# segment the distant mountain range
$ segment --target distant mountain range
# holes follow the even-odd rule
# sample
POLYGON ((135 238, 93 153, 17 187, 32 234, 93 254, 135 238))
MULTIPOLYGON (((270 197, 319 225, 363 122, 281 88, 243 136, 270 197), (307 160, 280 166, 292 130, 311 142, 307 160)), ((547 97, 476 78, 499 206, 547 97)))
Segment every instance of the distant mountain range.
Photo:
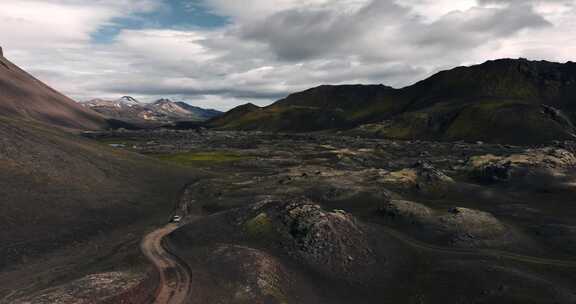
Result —
POLYGON ((130 96, 125 96, 116 100, 94 99, 80 103, 85 107, 95 111, 109 118, 115 119, 131 123, 145 123, 160 124, 177 122, 182 121, 205 121, 223 114, 220 111, 192 106, 184 102, 176 102, 169 99, 160 99, 151 103, 143 103, 130 96))
POLYGON ((407 87, 398 89, 382 85, 355 85, 321 86, 293 94, 266 107, 249 104, 238 107, 224 114, 214 110, 208 110, 167 99, 161 99, 152 103, 143 103, 129 96, 114 100, 95 99, 79 104, 42 83, 0 55, 0 116, 18 119, 25 119, 72 129, 100 129, 123 126, 123 121, 131 126, 176 124, 182 122, 203 122, 210 127, 226 130, 257 130, 277 132, 303 132, 335 130, 347 135, 403 139, 482 141, 500 143, 542 143, 554 140, 576 140, 576 62, 560 63, 519 59, 500 59, 468 67, 459 67, 438 73, 429 78, 407 87))
POLYGON ((576 140, 574 123, 576 119, 576 63, 570 62, 563 64, 544 61, 531 61, 524 59, 500 59, 469 67, 460 67, 438 73, 427 79, 401 89, 396 89, 382 85, 357 85, 321 86, 291 95, 267 107, 262 108, 252 105, 244 105, 208 122, 210 126, 220 129, 261 130, 288 132, 303 132, 325 130, 340 130, 347 134, 402 139, 451 140, 483 141, 501 143, 539 143, 554 140, 576 140))

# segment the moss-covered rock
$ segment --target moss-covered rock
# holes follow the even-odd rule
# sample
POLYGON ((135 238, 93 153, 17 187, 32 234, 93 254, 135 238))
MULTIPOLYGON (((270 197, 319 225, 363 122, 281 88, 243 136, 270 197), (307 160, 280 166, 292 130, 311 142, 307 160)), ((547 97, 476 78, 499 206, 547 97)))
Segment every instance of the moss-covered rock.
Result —
POLYGON ((269 217, 266 213, 261 213, 256 216, 250 219, 244 224, 244 228, 246 232, 251 238, 266 239, 271 239, 276 238, 277 234, 274 227, 272 222, 269 217))
POLYGON ((528 182, 540 179, 551 181, 555 179, 561 180, 564 177, 563 172, 576 166, 576 155, 564 149, 552 148, 544 148, 540 149, 528 149, 523 153, 504 156, 484 155, 474 156, 469 159, 466 167, 471 177, 476 180, 484 182, 528 182))
POLYGON ((378 210, 380 212, 389 217, 396 218, 407 221, 414 221, 418 222, 423 223, 427 221, 433 217, 434 213, 432 209, 425 206, 421 204, 410 201, 402 200, 392 200, 382 204, 378 210))
POLYGON ((495 246, 506 245, 516 241, 512 236, 510 229, 509 229, 490 213, 466 208, 456 207, 445 210, 436 210, 428 207, 420 203, 402 200, 394 200, 383 204, 379 210, 383 216, 392 221, 412 226, 428 237, 442 240, 448 245, 460 247, 495 246))
POLYGON ((445 196, 454 184, 455 183, 453 179, 431 165, 423 162, 419 162, 412 167, 388 173, 380 179, 380 182, 390 187, 408 190, 414 190, 428 196, 440 197, 445 196))

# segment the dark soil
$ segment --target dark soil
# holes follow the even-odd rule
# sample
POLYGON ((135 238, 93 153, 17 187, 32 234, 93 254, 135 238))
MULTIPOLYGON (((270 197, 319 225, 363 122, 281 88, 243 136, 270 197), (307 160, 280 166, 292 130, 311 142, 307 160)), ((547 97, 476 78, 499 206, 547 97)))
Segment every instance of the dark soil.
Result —
POLYGON ((273 134, 253 132, 204 132, 155 130, 146 132, 93 133, 89 136, 107 143, 124 144, 127 149, 208 174, 187 187, 180 199, 176 212, 196 219, 172 235, 171 244, 190 265, 196 280, 193 303, 572 303, 576 300, 573 256, 576 252, 576 208, 572 207, 575 192, 573 144, 559 142, 549 147, 534 147, 461 142, 445 143, 417 141, 393 141, 318 134, 273 134))

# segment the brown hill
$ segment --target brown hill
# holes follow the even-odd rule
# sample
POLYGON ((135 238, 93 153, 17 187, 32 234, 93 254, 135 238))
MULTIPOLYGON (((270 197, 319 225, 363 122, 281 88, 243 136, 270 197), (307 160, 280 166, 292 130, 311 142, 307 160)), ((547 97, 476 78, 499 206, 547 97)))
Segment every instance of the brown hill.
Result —
POLYGON ((88 130, 101 129, 107 125, 106 120, 99 114, 89 109, 83 107, 72 100, 43 83, 11 62, 0 54, 0 115, 15 118, 23 118, 35 120, 46 123, 72 129, 83 129, 88 130))
POLYGON ((182 187, 189 182, 194 172, 169 165, 144 156, 112 148, 106 144, 89 140, 69 131, 73 129, 95 129, 106 125, 106 120, 81 106, 40 82, 5 59, 0 57, 0 211, 0 303, 14 303, 5 296, 18 296, 14 292, 29 294, 87 274, 117 269, 123 270, 141 264, 138 243, 148 227, 166 222, 182 187))

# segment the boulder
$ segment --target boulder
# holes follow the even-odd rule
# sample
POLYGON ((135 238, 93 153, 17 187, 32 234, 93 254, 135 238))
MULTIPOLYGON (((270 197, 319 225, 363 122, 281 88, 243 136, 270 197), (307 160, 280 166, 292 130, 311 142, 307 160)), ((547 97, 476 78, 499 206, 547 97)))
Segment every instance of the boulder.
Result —
POLYGON ((342 211, 326 211, 314 202, 304 198, 294 198, 280 202, 272 201, 255 206, 254 215, 245 221, 244 227, 249 236, 262 238, 268 240, 273 239, 287 254, 316 272, 328 277, 353 282, 365 281, 366 277, 374 274, 377 260, 369 240, 369 236, 363 225, 358 222, 352 215, 342 211))

